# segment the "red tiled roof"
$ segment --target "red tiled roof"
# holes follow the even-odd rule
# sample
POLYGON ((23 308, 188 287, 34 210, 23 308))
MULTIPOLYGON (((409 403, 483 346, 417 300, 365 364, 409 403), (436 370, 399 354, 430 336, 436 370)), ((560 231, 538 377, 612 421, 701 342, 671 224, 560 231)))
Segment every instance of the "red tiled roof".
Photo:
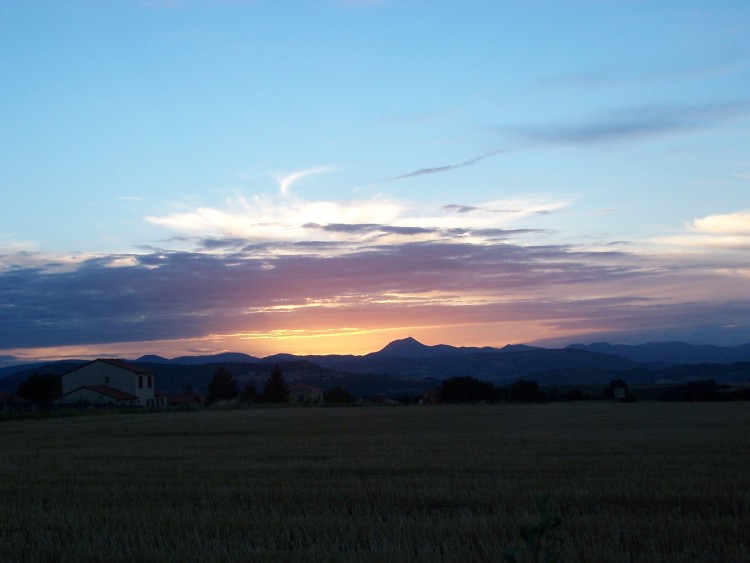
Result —
POLYGON ((105 395, 120 401, 128 401, 137 400, 137 397, 126 392, 104 385, 90 385, 88 386, 83 386, 66 394, 67 395, 74 393, 82 389, 87 389, 103 395, 105 395))

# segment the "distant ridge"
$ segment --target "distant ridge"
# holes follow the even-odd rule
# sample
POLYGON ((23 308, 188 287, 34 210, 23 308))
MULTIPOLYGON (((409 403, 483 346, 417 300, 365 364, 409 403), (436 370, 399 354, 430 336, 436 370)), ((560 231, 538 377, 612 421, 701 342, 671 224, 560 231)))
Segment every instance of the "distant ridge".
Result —
POLYGON ((417 358, 435 355, 435 352, 431 346, 424 345, 412 337, 393 341, 377 352, 366 355, 372 357, 406 357, 417 358))
POLYGON ((159 355, 144 355, 133 361, 135 362, 146 363, 169 363, 172 361, 159 355))
POLYGON ((597 342, 589 344, 571 344, 566 349, 577 349, 604 354, 613 354, 634 361, 648 363, 682 364, 705 363, 721 363, 744 362, 750 361, 750 344, 746 344, 729 347, 723 347, 712 345, 698 345, 675 341, 670 342, 654 342, 635 345, 625 345, 611 344, 607 342, 597 342))
MULTIPOLYGON (((452 355, 485 352, 496 352, 502 350, 497 348, 487 347, 458 347, 442 344, 429 346, 422 343, 412 337, 393 341, 379 351, 367 355, 364 357, 376 358, 396 358, 400 357, 407 358, 420 358, 435 357, 443 355, 452 355)), ((533 349, 530 347, 522 346, 523 349, 533 349)), ((509 344, 506 348, 510 348, 509 344)), ((516 348, 515 344, 512 348, 516 348)))
MULTIPOLYGON (((565 348, 550 349, 517 344, 501 347, 456 347, 448 345, 426 345, 411 337, 392 341, 379 351, 364 355, 310 355, 276 354, 262 359, 247 354, 228 352, 213 355, 185 356, 169 359, 156 355, 145 355, 131 361, 155 371, 161 389, 176 392, 188 386, 203 390, 217 367, 225 367, 241 381, 251 381, 261 386, 274 365, 280 365, 294 380, 326 389, 338 385, 365 393, 405 393, 434 387, 436 382, 453 376, 468 376, 501 385, 523 378, 549 385, 605 384, 612 379, 624 379, 630 383, 682 382, 697 379, 713 379, 719 382, 750 382, 750 344, 728 347, 671 342, 650 343, 638 345, 620 345, 603 342, 570 345, 565 348)), ((89 360, 64 360, 55 362, 30 363, 0 368, 0 391, 15 392, 19 383, 35 372, 61 374, 89 360)))
POLYGON ((146 355, 132 361, 143 363, 182 364, 183 365, 194 365, 224 363, 252 363, 261 361, 259 358, 242 353, 228 352, 213 355, 191 356, 183 356, 169 359, 156 355, 146 355))

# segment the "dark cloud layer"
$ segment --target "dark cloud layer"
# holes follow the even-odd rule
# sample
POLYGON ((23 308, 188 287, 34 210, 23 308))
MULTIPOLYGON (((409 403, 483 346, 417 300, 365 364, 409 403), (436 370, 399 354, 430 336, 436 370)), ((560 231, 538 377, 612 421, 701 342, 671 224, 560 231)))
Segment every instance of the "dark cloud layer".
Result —
POLYGON ((393 226, 374 224, 330 224, 322 225, 315 223, 308 223, 303 226, 312 230, 319 230, 325 232, 352 235, 400 235, 404 236, 435 235, 451 240, 471 235, 492 239, 507 238, 525 234, 542 233, 547 231, 536 229, 501 229, 497 228, 483 229, 453 228, 440 228, 393 226))
MULTIPOLYGON (((50 272, 34 268, 17 268, 0 273, 0 331, 5 348, 201 337, 207 333, 248 329, 273 322, 269 307, 305 304, 318 300, 339 301, 343 304, 362 303, 374 313, 385 306, 373 304, 385 293, 414 294, 445 291, 457 295, 487 294, 489 300, 526 292, 529 288, 612 280, 643 275, 636 269, 618 264, 618 253, 579 253, 563 247, 524 247, 506 244, 484 246, 452 243, 415 243, 396 246, 380 246, 326 258, 308 255, 278 255, 274 257, 238 252, 219 255, 196 252, 174 252, 93 258, 66 272, 50 272), (114 259, 136 260, 134 265, 111 267, 114 259)), ((440 308, 439 304, 425 302, 426 307, 440 308)))
MULTIPOLYGON (((560 245, 526 246, 507 242, 509 236, 525 232, 488 229, 482 244, 461 243, 461 232, 452 232, 449 241, 359 245, 315 241, 254 244, 241 240, 199 239, 196 252, 155 250, 146 254, 93 257, 67 269, 16 267, 0 273, 0 336, 5 352, 18 348, 200 338, 213 334, 276 330, 312 326, 401 326, 406 318, 414 325, 460 324, 534 321, 566 334, 596 330, 614 334, 678 331, 689 326, 736 335, 745 330, 750 341, 750 326, 739 321, 750 316, 750 301, 697 302, 672 298, 673 303, 665 304, 653 297, 654 289, 688 275, 711 276, 703 271, 692 272, 685 266, 649 268, 640 257, 615 250, 594 252, 560 245)), ((414 230, 370 224, 352 225, 335 224, 310 227, 330 232, 350 234, 395 232, 404 235, 419 234, 414 230)), ((710 284, 710 277, 697 280, 702 285, 710 284)))
POLYGON ((540 127, 500 128, 499 132, 512 134, 531 142, 558 144, 585 144, 618 141, 711 128, 724 122, 747 117, 750 113, 750 100, 739 100, 729 102, 687 106, 662 105, 644 106, 621 109, 593 121, 564 125, 549 125, 540 127))

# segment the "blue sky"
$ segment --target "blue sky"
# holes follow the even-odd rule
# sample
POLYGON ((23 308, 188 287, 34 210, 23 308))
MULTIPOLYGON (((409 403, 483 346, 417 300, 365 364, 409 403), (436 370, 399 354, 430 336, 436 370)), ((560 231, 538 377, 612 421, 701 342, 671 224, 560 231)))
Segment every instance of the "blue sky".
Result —
POLYGON ((471 2, 379 0, 31 2, 0 6, 0 187, 0 353, 8 360, 74 356, 203 353, 231 349, 262 355, 277 352, 367 352, 408 334, 430 343, 500 345, 511 342, 561 343, 602 339, 624 342, 677 339, 725 344, 750 341, 750 267, 750 5, 745 1, 574 0, 567 2, 471 2))

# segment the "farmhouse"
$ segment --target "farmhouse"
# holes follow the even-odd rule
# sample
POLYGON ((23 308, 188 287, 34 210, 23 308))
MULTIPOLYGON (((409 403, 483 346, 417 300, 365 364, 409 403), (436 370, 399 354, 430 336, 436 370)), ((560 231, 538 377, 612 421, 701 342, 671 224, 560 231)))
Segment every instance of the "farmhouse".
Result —
POLYGON ((134 364, 115 359, 97 359, 66 373, 61 378, 63 396, 55 402, 59 404, 70 404, 85 403, 102 405, 136 406, 158 406, 165 401, 162 396, 157 397, 154 386, 154 375, 152 371, 144 369, 134 364))
POLYGON ((318 404, 323 402, 323 393, 321 389, 300 383, 293 383, 288 385, 289 394, 288 399, 289 403, 298 404, 318 404))

